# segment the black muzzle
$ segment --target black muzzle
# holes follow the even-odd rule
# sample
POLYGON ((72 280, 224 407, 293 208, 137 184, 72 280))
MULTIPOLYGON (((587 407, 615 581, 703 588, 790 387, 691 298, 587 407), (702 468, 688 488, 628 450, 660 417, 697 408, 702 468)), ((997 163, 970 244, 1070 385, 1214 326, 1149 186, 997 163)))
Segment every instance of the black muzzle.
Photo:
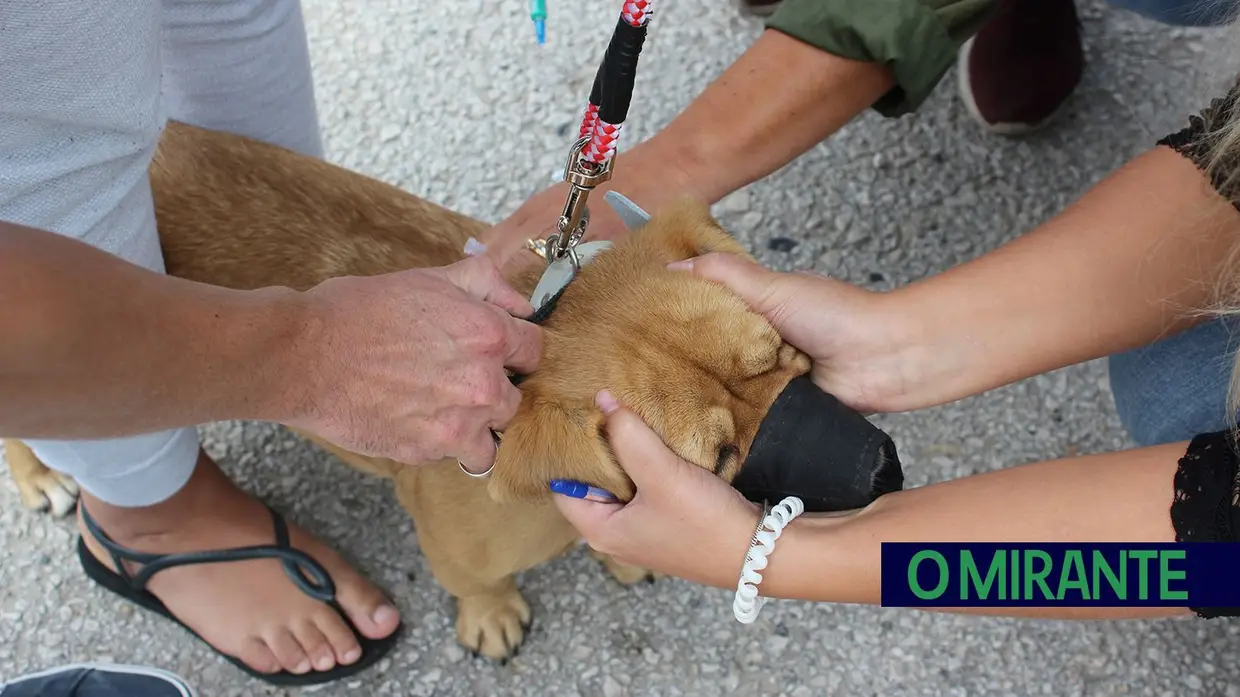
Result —
POLYGON ((795 496, 804 501, 806 512, 832 512, 863 508, 885 494, 901 490, 905 481, 893 440, 860 414, 816 386, 807 374, 791 380, 774 402, 759 428, 747 458, 731 485, 750 501, 776 504, 786 496, 795 496))

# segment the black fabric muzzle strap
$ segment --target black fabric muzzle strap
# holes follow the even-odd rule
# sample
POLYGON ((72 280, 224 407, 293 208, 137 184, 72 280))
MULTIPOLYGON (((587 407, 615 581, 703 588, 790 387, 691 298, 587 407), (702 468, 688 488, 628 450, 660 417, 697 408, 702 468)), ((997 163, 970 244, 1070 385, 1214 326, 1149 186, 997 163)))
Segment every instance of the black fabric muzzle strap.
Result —
POLYGON ((806 512, 832 512, 863 508, 884 494, 903 489, 904 477, 894 443, 890 437, 860 414, 816 386, 807 374, 791 380, 774 402, 760 426, 749 453, 732 485, 750 501, 776 503, 787 496, 796 496, 803 500, 806 512))

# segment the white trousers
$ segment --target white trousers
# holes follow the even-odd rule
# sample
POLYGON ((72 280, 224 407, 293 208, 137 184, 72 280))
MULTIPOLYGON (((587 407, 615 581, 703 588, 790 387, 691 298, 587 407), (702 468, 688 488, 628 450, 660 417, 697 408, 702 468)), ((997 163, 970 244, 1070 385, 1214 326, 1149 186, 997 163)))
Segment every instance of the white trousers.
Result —
MULTIPOLYGON (((147 169, 167 118, 253 137, 321 158, 322 149, 300 0, 1 0, 0 5, 0 219, 68 235, 147 268, 163 272, 147 169)), ((177 492, 192 474, 198 451, 197 429, 193 427, 118 439, 63 441, 26 441, 47 466, 75 477, 85 490, 110 504, 135 507, 156 504, 177 492)))

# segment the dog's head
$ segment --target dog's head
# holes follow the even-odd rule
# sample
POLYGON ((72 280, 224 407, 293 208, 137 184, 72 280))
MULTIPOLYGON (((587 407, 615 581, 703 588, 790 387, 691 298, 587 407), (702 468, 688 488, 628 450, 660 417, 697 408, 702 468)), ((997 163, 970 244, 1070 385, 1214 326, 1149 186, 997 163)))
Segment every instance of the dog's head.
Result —
POLYGON ((718 225, 705 205, 683 200, 658 212, 648 224, 624 238, 584 267, 544 325, 544 351, 540 368, 521 383, 523 398, 516 415, 504 431, 489 487, 496 500, 530 500, 548 495, 551 479, 576 479, 611 491, 624 502, 631 499, 635 487, 616 462, 602 430, 604 418, 593 397, 605 387, 624 405, 637 413, 677 455, 730 481, 737 474, 772 403, 791 379, 810 371, 810 359, 783 340, 773 327, 724 285, 665 267, 668 263, 715 251, 749 256, 741 245, 718 225))

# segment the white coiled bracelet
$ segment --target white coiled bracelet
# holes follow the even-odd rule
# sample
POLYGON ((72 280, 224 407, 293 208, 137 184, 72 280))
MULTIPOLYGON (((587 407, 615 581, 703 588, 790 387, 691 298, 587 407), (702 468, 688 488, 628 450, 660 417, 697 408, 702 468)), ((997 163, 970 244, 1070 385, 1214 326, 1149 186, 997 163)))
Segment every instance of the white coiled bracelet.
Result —
POLYGON ((755 621, 766 599, 759 595, 757 586, 763 579, 761 571, 767 567, 768 557, 774 550, 775 543, 788 523, 804 512, 804 504, 801 499, 790 495, 773 508, 764 507, 763 515, 756 528, 746 555, 735 595, 733 606, 734 615, 740 623, 749 624, 755 621))

